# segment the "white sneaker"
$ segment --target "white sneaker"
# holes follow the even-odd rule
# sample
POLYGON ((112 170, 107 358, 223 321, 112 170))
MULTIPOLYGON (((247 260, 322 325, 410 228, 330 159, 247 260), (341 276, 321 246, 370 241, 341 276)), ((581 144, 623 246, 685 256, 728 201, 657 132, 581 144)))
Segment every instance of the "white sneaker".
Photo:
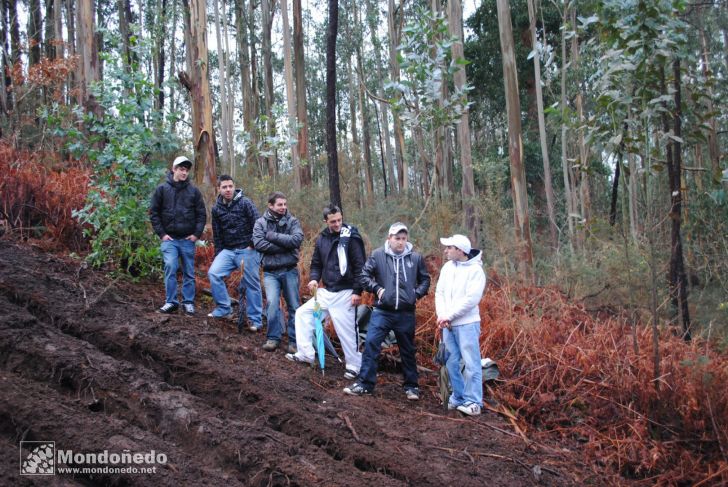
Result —
POLYGON ((457 410, 467 415, 472 416, 481 415, 481 408, 478 404, 472 403, 467 403, 457 407, 457 410))

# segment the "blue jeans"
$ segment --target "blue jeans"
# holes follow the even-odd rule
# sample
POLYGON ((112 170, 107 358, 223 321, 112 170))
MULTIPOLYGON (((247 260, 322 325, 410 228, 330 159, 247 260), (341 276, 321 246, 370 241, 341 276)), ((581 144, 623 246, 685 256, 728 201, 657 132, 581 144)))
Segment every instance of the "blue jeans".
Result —
POLYGON ((457 406, 462 404, 473 403, 481 406, 483 401, 481 357, 479 345, 480 331, 480 321, 463 325, 454 326, 450 329, 443 329, 443 339, 449 355, 447 359, 446 365, 453 391, 449 399, 450 404, 457 406), (464 371, 461 372, 461 358, 464 364, 464 371))
POLYGON ((288 315, 287 325, 288 345, 295 345, 296 341, 295 334, 295 313, 299 306, 299 275, 297 267, 291 269, 285 270, 264 271, 264 284, 267 302, 267 339, 280 342, 282 333, 282 314, 280 308, 280 301, 281 289, 287 305, 288 315))
POLYGON ((362 365, 359 373, 358 380, 367 390, 372 391, 376 384, 377 361, 381 350, 381 344, 390 331, 394 331, 399 349, 404 379, 404 387, 418 387, 418 375, 416 363, 414 339, 415 323, 415 311, 389 311, 375 308, 372 312, 366 335, 365 346, 362 358, 362 365))
POLYGON ((254 249, 239 249, 231 250, 223 249, 215 258, 208 272, 208 277, 210 281, 212 296, 217 306, 213 314, 223 316, 232 312, 231 301, 224 280, 243 263, 244 267, 242 281, 245 287, 247 307, 247 316, 251 323, 259 329, 262 325, 262 295, 260 281, 260 270, 261 254, 254 249))
POLYGON ((194 267, 195 243, 189 240, 184 239, 163 241, 160 246, 164 264, 164 275, 166 303, 179 304, 177 297, 177 273, 179 269, 179 261, 182 260, 182 270, 183 278, 182 291, 183 303, 193 304, 195 297, 195 280, 194 267))

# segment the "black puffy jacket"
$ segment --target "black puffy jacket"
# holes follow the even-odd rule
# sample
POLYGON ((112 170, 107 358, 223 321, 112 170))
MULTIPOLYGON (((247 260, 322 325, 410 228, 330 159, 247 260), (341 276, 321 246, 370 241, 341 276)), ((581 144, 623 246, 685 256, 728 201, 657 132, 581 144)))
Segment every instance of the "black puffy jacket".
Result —
POLYGON ((200 191, 187 180, 183 181, 174 181, 172 171, 169 171, 166 182, 158 186, 152 195, 149 212, 152 225, 156 234, 161 238, 166 234, 175 239, 183 239, 193 234, 200 239, 206 222, 206 213, 204 200, 200 191))
POLYGON ((247 248, 253 245, 252 241, 253 227, 259 216, 256 206, 249 198, 245 197, 241 189, 237 189, 228 205, 222 196, 218 196, 217 201, 212 210, 212 220, 213 238, 216 256, 223 249, 229 250, 247 248))
POLYGON ((350 229, 351 234, 347 248, 347 271, 341 276, 337 251, 340 238, 340 234, 333 233, 327 227, 322 231, 317 239, 312 257, 310 271, 310 280, 323 281, 324 286, 330 291, 335 292, 347 289, 352 289, 354 294, 360 295, 362 291, 360 280, 365 258, 364 242, 356 227, 344 225, 350 229))
POLYGON ((394 254, 385 242, 385 247, 377 248, 368 259, 362 271, 362 287, 376 296, 379 290, 383 288, 384 292, 380 298, 375 301, 375 306, 384 309, 392 311, 410 311, 415 309, 416 301, 427 294, 430 284, 430 277, 421 254, 412 251, 412 243, 407 243, 405 250, 400 254, 394 254))
POLYGON ((297 265, 299 258, 299 251, 304 235, 299 220, 288 212, 283 216, 278 218, 267 209, 263 216, 256 220, 252 238, 255 249, 262 253, 262 264, 264 271, 271 271, 290 268, 297 265))

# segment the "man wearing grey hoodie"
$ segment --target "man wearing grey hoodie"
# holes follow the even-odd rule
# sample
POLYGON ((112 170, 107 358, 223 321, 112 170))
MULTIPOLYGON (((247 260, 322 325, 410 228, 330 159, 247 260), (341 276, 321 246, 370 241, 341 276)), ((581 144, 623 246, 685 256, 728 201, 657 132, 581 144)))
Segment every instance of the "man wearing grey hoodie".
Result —
POLYGON ((389 228, 388 237, 383 246, 375 250, 364 265, 362 272, 362 287, 377 297, 368 327, 360 372, 355 383, 343 389, 346 394, 359 396, 372 393, 376 384, 377 360, 380 354, 382 342, 390 331, 394 331, 399 348, 404 378, 404 391, 408 400, 419 400, 418 376, 415 355, 414 333, 415 329, 415 302, 427 294, 430 283, 430 278, 422 256, 413 250, 413 245, 408 242, 408 229, 403 223, 397 222, 389 228))

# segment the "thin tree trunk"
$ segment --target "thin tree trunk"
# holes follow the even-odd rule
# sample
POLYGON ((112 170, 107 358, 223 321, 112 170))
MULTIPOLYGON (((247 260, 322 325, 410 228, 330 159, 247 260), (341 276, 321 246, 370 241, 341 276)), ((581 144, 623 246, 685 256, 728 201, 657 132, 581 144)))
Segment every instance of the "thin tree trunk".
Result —
MULTIPOLYGON (((361 166, 362 159, 360 138, 357 123, 357 103, 360 102, 360 91, 358 87, 358 81, 354 76, 354 69, 351 49, 349 52, 349 58, 346 64, 347 68, 349 89, 350 96, 348 96, 349 106, 349 115, 351 124, 352 156, 354 163, 354 174, 353 181, 356 188, 354 194, 358 208, 363 208, 364 200, 362 193, 362 187, 361 166), (352 96, 355 92, 357 96, 352 96)), ((366 186, 366 177, 364 180, 366 186)))
MULTIPOLYGON (((367 203, 372 206, 374 199, 374 191, 371 148, 371 137, 369 119, 369 112, 367 103, 367 99, 365 95, 364 80, 359 77, 358 90, 358 96, 362 121, 364 165, 366 177, 367 203)), ((363 72, 361 49, 357 48, 357 69, 359 73, 363 72)), ((386 178, 386 174, 383 176, 386 178)))
MULTIPOLYGON (((576 106, 579 123, 578 138, 578 142, 580 158, 579 165, 579 192, 581 207, 581 216, 583 222, 588 223, 591 215, 590 177, 589 172, 589 150, 586 144, 584 133, 584 127, 585 123, 583 109, 583 97, 581 88, 578 86, 576 96, 576 106)), ((574 32, 571 43, 572 51, 572 63, 579 63, 579 43, 577 34, 574 32)), ((576 8, 571 11, 571 25, 576 27, 576 8)))
POLYGON ((640 225, 638 207, 638 196, 637 192, 638 188, 638 173, 636 165, 635 155, 631 153, 627 153, 629 172, 629 201, 630 223, 630 229, 631 235, 634 241, 637 241, 640 235, 640 225))
MULTIPOLYGON (((69 57, 73 58, 77 55, 76 44, 77 44, 75 22, 76 14, 74 11, 74 0, 65 0, 64 4, 66 11, 66 28, 68 35, 69 57)), ((70 104, 78 101, 78 99, 72 94, 76 92, 77 82, 77 71, 69 71, 67 82, 68 103, 70 104)), ((79 64, 82 60, 78 60, 79 64)))
POLYGON ((305 63, 303 37, 302 14, 301 0, 293 0, 292 11, 293 9, 293 42, 296 86, 297 132, 297 146, 300 165, 300 181, 302 187, 307 187, 311 185, 311 166, 309 162, 308 135, 308 126, 305 75, 305 63))
MULTIPOLYGON (((475 208, 475 195, 469 120, 469 109, 466 107, 457 126, 458 143, 460 151, 460 160, 462 171, 462 187, 461 191, 464 214, 464 224, 476 244, 480 241, 479 229, 480 223, 475 208)), ((462 19, 462 5, 460 0, 452 0, 448 1, 450 35, 455 38, 452 47, 452 56, 453 60, 464 58, 462 19)), ((464 68, 460 68, 454 74, 454 85, 457 90, 462 90, 467 83, 466 72, 464 68)))
MULTIPOLYGON (((254 127, 250 134, 252 148, 257 147, 261 131, 257 123, 257 119, 260 113, 259 105, 260 95, 257 48, 255 30, 255 12, 256 0, 250 0, 248 7, 248 13, 247 17, 248 21, 249 49, 249 54, 251 74, 252 102, 252 112, 254 127)), ((266 171, 265 166, 266 162, 262 156, 254 149, 253 154, 261 178, 266 171)))
POLYGON ((508 120, 509 152, 511 171, 511 183, 514 201, 514 218, 516 238, 520 256, 519 267, 522 278, 527 282, 533 282, 533 258, 531 242, 525 172, 523 161, 523 152, 521 136, 520 104, 517 80, 514 43, 511 20, 510 8, 507 0, 496 0, 499 27, 508 120))
POLYGON ((215 28, 215 32, 218 56, 218 63, 220 98, 220 137, 222 148, 221 167, 227 167, 228 174, 232 174, 231 142, 228 137, 229 132, 228 128, 230 122, 227 115, 227 108, 230 102, 227 91, 228 87, 226 63, 226 54, 222 38, 220 22, 219 5, 218 0, 213 0, 213 5, 215 28))
POLYGON ((29 46, 29 67, 40 63, 42 48, 42 21, 40 0, 29 0, 28 22, 27 31, 29 46))
MULTIPOLYGON (((176 42, 177 20, 178 16, 177 7, 178 3, 176 0, 172 0, 172 23, 170 33, 170 61, 169 76, 173 77, 176 71, 176 42)), ((176 103, 174 93, 170 91, 170 111, 174 112, 176 108, 176 103)), ((175 133, 176 133, 176 121, 172 126, 175 133)))
MULTIPOLYGON (((276 126, 273 114, 274 95, 272 61, 272 52, 271 35, 274 11, 274 4, 275 0, 261 0, 262 16, 262 42, 264 85, 265 110, 267 126, 267 137, 274 137, 276 134, 276 126)), ((268 174, 272 179, 277 173, 277 158, 274 150, 271 150, 267 159, 268 163, 268 174)))
POLYGON ((336 132, 336 39, 338 31, 338 0, 328 0, 328 22, 326 44, 326 141, 328 174, 330 198, 330 202, 342 208, 342 204, 339 182, 338 158, 336 132))
MULTIPOLYGON (((551 241, 551 245, 554 249, 558 248, 558 229, 555 216, 555 205, 552 179, 546 134, 544 110, 543 97, 541 84, 540 61, 540 56, 537 54, 533 56, 534 68, 534 82, 536 94, 539 130, 539 135, 544 173, 544 182, 551 241)), ((536 50, 538 41, 536 29, 536 17, 534 4, 534 0, 527 0, 531 33, 532 49, 536 50)))
MULTIPOLYGON (((400 78, 400 68, 397 56, 397 48, 401 39, 401 30, 402 6, 396 9, 394 0, 388 0, 388 16, 389 50, 390 74, 392 82, 399 82, 400 78), (400 16, 396 15, 399 10, 400 16)), ((404 193, 409 192, 409 179, 408 168, 404 152, 405 145, 403 124, 398 114, 393 112, 395 139, 395 147, 397 163, 398 183, 400 190, 404 193)))
MULTIPOLYGON (((163 86, 165 77, 165 65, 166 61, 165 42, 167 35, 167 0, 160 0, 159 7, 157 14, 157 24, 156 29, 160 38, 155 41, 157 44, 156 69, 155 74, 155 87, 159 90, 155 104, 157 110, 163 110, 164 106, 165 95, 163 86)), ((172 36, 173 38, 175 31, 171 30, 172 36)))
POLYGON ((97 108, 93 95, 90 94, 88 90, 90 84, 98 79, 98 60, 96 57, 97 52, 95 48, 93 4, 93 0, 79 0, 77 11, 77 53, 79 57, 77 76, 79 85, 79 102, 89 111, 96 112, 97 108))
MULTIPOLYGON (((294 82, 293 65, 292 61, 291 36, 288 15, 288 7, 287 0, 281 0, 281 10, 283 27, 284 72, 288 118, 288 139, 293 140, 297 135, 297 125, 296 114, 297 116, 294 82)), ((298 148, 294 145, 291 145, 291 158, 294 182, 294 186, 297 191, 301 189, 301 180, 299 156, 298 148)))
POLYGON ((575 210, 572 197, 572 186, 570 182, 570 170, 567 155, 567 139, 566 112, 567 107, 566 94, 566 68, 567 52, 566 48, 567 34, 566 30, 568 9, 569 5, 568 1, 564 3, 562 19, 561 52, 562 56, 561 77, 561 129, 561 145, 562 165, 564 184, 564 192, 566 203, 567 218, 569 233, 569 245, 573 254, 574 247, 573 243, 574 239, 574 221, 573 221, 575 210))
MULTIPOLYGON (((8 2, 5 0, 0 0, 0 89, 0 112, 3 116, 7 116, 8 110, 8 101, 7 90, 10 86, 11 82, 9 74, 9 69, 10 65, 8 57, 9 48, 8 43, 8 28, 9 24, 8 13, 8 2)), ((0 127, 0 136, 4 136, 0 127)))
MULTIPOLYGON (((711 115, 708 121, 707 139, 708 145, 708 151, 711 163, 711 175, 714 182, 720 181, 722 174, 720 164, 720 152, 717 139, 717 125, 715 115, 711 115)), ((708 96, 706 100, 706 109, 708 113, 714 113, 713 98, 713 91, 711 85, 711 72, 710 68, 708 46, 704 28, 701 23, 699 29, 701 47, 702 67, 703 75, 707 84, 708 96)))
POLYGON ((45 0, 45 7, 46 5, 45 14, 45 56, 49 59, 56 59, 56 51, 54 45, 56 40, 54 19, 55 19, 55 0, 45 0))
POLYGON ((235 0, 236 27, 237 33, 236 37, 237 43, 238 65, 239 63, 241 74, 241 91, 243 103, 243 132, 248 135, 250 144, 246 149, 245 160, 246 164, 250 164, 254 162, 252 156, 255 152, 250 148, 253 144, 255 128, 253 105, 253 96, 251 80, 251 64, 248 38, 249 34, 248 31, 250 23, 247 17, 247 6, 244 0, 235 0))

